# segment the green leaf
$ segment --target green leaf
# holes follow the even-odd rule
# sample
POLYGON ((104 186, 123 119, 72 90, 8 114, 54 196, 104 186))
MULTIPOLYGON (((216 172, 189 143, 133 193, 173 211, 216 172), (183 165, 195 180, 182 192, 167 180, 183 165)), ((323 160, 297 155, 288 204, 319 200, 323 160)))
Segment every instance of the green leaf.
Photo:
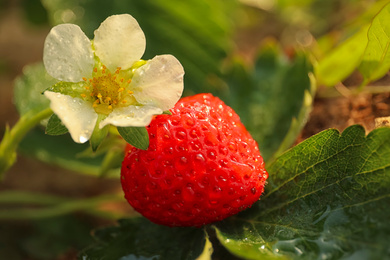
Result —
POLYGON ((272 162, 276 158, 288 149, 290 148, 293 143, 294 143, 304 127, 306 123, 310 113, 312 109, 313 104, 315 83, 314 77, 312 74, 308 74, 312 81, 312 87, 311 91, 305 90, 302 105, 296 117, 292 118, 291 124, 285 136, 279 146, 270 159, 268 159, 268 162, 272 162))
POLYGON ((238 256, 250 259, 321 259, 354 259, 359 256, 363 259, 388 259, 389 254, 388 243, 390 236, 389 208, 390 198, 390 128, 378 128, 365 137, 365 130, 359 126, 348 127, 342 134, 335 130, 327 130, 304 141, 284 154, 268 167, 269 181, 265 194, 251 209, 215 225, 218 238, 227 249, 238 256))
POLYGON ((47 124, 46 129, 46 134, 55 136, 58 135, 62 135, 68 133, 68 129, 62 123, 58 116, 55 114, 53 114, 50 118, 47 124))
POLYGON ((198 228, 172 228, 151 223, 144 218, 135 218, 131 219, 119 220, 119 226, 105 228, 94 232, 96 243, 80 254, 79 258, 84 260, 115 259, 170 259, 168 260, 183 259, 202 259, 211 259, 212 248, 207 236, 203 230, 198 228))
POLYGON ((328 53, 324 55, 324 58, 319 61, 316 67, 316 75, 319 83, 323 84, 327 86, 333 86, 347 78, 359 65, 362 59, 363 54, 365 51, 368 41, 367 34, 369 26, 365 26, 352 36, 348 39, 333 49, 328 53))
POLYGON ((266 161, 270 160, 279 153, 290 147, 294 142, 305 123, 311 110, 316 87, 312 75, 312 67, 307 57, 302 53, 298 53, 294 60, 289 60, 283 55, 278 47, 273 44, 269 44, 261 49, 253 69, 249 69, 241 63, 236 61, 232 63, 232 67, 224 73, 227 86, 222 85, 216 93, 220 97, 237 112, 242 121, 253 137, 258 143, 263 156, 266 161))
POLYGON ((45 69, 42 63, 26 66, 23 70, 23 75, 19 77, 15 80, 14 91, 14 101, 20 115, 23 115, 30 111, 41 111, 49 107, 50 102, 45 96, 40 94, 49 87, 56 83, 57 81, 47 74, 45 69))
POLYGON ((144 150, 148 149, 149 145, 149 137, 148 132, 145 127, 117 127, 119 133, 126 142, 137 148, 144 150))
POLYGON ((378 79, 382 77, 389 71, 390 67, 390 54, 389 50, 390 42, 390 4, 387 4, 374 18, 368 31, 368 43, 366 49, 364 53, 362 62, 359 68, 364 77, 364 84, 378 79))

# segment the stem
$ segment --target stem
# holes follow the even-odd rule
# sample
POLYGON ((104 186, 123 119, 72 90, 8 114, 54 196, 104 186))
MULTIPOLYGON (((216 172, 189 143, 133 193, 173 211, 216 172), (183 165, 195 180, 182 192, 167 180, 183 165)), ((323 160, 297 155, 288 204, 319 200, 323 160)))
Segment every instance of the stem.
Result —
POLYGON ((367 85, 370 81, 371 80, 365 79, 364 79, 362 83, 358 86, 357 90, 358 92, 362 92, 367 85))
POLYGON ((2 191, 0 194, 0 204, 22 204, 45 205, 51 205, 58 204, 69 201, 69 199, 61 197, 51 195, 34 193, 25 191, 2 191))
POLYGON ((73 199, 63 198, 55 196, 42 194, 37 194, 26 192, 11 191, 9 192, 4 192, 0 194, 0 204, 30 204, 35 206, 40 205, 47 205, 42 208, 13 208, 0 211, 0 220, 15 220, 38 219, 53 217, 71 213, 77 211, 83 211, 89 214, 105 218, 113 219, 124 216, 118 213, 106 212, 102 209, 98 209, 101 204, 112 202, 120 202, 124 201, 123 195, 116 194, 104 195, 90 198, 80 199, 73 199))
POLYGON ((27 133, 34 127, 42 120, 48 117, 53 113, 51 109, 48 108, 37 113, 34 111, 30 111, 23 115, 11 130, 7 127, 3 138, 0 144, 0 180, 2 179, 5 172, 15 163, 16 159, 16 150, 19 144, 27 133))

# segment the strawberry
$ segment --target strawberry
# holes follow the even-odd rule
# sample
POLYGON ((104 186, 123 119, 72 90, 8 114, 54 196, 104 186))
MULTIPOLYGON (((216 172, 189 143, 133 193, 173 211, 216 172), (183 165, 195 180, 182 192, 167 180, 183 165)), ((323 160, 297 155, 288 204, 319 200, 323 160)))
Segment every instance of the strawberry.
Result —
POLYGON ((121 181, 125 197, 134 209, 153 222, 169 226, 199 226, 224 219, 249 207, 258 200, 263 191, 268 174, 264 167, 264 163, 256 143, 240 121, 238 115, 218 98, 208 94, 199 94, 194 96, 181 99, 171 111, 172 115, 160 115, 155 118, 148 127, 150 142, 149 148, 145 151, 130 146, 122 165, 121 181))

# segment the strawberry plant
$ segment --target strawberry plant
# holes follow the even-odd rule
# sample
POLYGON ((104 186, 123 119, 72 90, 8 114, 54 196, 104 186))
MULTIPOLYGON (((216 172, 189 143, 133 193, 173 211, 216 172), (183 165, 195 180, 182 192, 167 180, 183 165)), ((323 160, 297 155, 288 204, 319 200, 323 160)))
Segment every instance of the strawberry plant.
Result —
MULTIPOLYGON (((386 1, 351 0, 343 1, 231 1, 213 0, 77 1, 41 0, 24 3, 28 19, 42 23, 43 12, 51 29, 42 41, 43 62, 26 66, 14 82, 13 101, 20 116, 14 125, 3 124, 0 147, 0 256, 9 259, 389 259, 390 218, 390 131, 389 70, 390 2, 386 1), (35 160, 51 164, 50 173, 61 175, 60 182, 68 188, 55 186, 33 170, 35 160), (27 182, 17 174, 24 157, 35 158, 29 161, 27 182), (83 189, 91 186, 95 189, 82 194, 83 189), (43 182, 40 191, 35 185, 43 182)), ((6 72, 0 60, 0 76, 6 72)))

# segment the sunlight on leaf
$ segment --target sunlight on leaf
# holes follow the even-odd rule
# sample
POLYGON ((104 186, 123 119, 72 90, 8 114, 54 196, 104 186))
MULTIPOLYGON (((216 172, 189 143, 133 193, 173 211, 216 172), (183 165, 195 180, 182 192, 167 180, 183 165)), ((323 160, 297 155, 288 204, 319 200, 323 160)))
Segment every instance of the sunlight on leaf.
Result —
POLYGON ((360 72, 363 74, 365 82, 366 83, 376 80, 382 77, 389 71, 390 67, 390 53, 389 49, 390 43, 390 4, 387 4, 377 15, 373 20, 371 26, 368 31, 368 43, 365 51, 363 56, 363 60, 359 68, 360 72))
POLYGON ((375 130, 366 136, 363 128, 359 126, 348 127, 342 134, 335 130, 328 130, 312 137, 288 151, 268 167, 269 181, 265 195, 249 210, 215 225, 218 238, 227 249, 238 256, 251 259, 261 258, 276 259, 283 257, 290 259, 325 259, 353 258, 359 255, 366 259, 381 259, 389 255, 388 242, 390 238, 390 227, 388 219, 390 215, 390 140, 390 128, 382 128, 375 130))
POLYGON ((347 40, 335 48, 325 55, 323 59, 319 61, 315 69, 316 73, 319 83, 328 86, 333 86, 337 83, 342 81, 346 78, 358 67, 360 63, 368 41, 367 37, 367 33, 369 26, 365 26, 359 31, 347 40))

